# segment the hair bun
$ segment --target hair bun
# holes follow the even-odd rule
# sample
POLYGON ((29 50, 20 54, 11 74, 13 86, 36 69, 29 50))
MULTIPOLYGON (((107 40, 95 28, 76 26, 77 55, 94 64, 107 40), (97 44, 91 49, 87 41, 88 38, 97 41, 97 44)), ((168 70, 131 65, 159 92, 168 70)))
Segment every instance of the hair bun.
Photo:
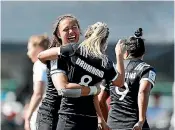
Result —
POLYGON ((143 35, 142 30, 143 32, 142 28, 139 28, 136 32, 135 30, 134 36, 135 34, 135 37, 139 38, 143 35))

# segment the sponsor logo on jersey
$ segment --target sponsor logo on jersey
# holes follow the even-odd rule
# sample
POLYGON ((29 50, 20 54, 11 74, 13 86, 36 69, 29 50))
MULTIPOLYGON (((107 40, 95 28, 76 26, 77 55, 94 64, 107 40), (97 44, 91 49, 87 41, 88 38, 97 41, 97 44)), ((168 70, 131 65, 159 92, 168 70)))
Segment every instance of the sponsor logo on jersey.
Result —
POLYGON ((85 70, 101 78, 103 78, 104 75, 104 71, 102 71, 88 64, 84 61, 81 59, 79 57, 76 61, 76 64, 85 70))
POLYGON ((127 72, 126 74, 125 72, 125 78, 134 79, 136 76, 136 72, 132 72, 132 73, 127 72))
POLYGON ((147 77, 153 81, 155 81, 156 75, 156 73, 154 71, 150 70, 149 73, 149 77, 147 77))

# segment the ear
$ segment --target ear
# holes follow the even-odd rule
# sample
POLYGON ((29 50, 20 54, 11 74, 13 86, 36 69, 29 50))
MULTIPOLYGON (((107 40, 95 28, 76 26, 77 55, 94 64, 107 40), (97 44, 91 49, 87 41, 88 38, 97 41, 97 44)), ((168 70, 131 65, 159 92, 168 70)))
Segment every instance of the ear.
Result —
POLYGON ((59 39, 61 37, 60 34, 59 30, 57 30, 57 35, 59 39))
POLYGON ((57 27, 57 29, 55 31, 56 36, 59 38, 60 38, 60 34, 59 27, 57 27))

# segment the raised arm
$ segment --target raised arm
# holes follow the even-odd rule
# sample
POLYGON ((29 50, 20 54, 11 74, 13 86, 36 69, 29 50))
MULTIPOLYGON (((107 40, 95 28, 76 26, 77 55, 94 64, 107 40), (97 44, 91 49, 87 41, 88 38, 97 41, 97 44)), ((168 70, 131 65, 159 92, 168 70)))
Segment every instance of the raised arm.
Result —
POLYGON ((38 57, 38 58, 42 63, 46 63, 47 60, 53 60, 58 59, 58 55, 60 55, 60 47, 54 47, 52 48, 51 48, 47 50, 40 52, 37 57, 38 57))
POLYGON ((122 40, 119 40, 115 48, 116 57, 117 65, 116 63, 115 67, 118 73, 118 77, 114 80, 113 79, 112 83, 114 86, 123 87, 125 78, 125 73, 124 64, 123 60, 124 60, 123 56, 124 52, 122 45, 122 40))
POLYGON ((115 49, 116 53, 116 59, 117 63, 116 65, 112 62, 109 64, 111 65, 107 71, 107 75, 105 75, 106 77, 105 76, 106 81, 108 81, 112 82, 112 85, 115 86, 119 87, 123 87, 125 78, 125 72, 123 58, 124 60, 123 55, 124 53, 122 47, 122 42, 120 39, 119 41, 116 45, 115 49))
POLYGON ((38 59, 42 62, 44 63, 48 60, 54 60, 59 58, 59 56, 68 57, 72 54, 74 53, 74 48, 78 47, 78 44, 72 43, 66 45, 65 46, 55 47, 54 47, 39 53, 38 55, 38 59))

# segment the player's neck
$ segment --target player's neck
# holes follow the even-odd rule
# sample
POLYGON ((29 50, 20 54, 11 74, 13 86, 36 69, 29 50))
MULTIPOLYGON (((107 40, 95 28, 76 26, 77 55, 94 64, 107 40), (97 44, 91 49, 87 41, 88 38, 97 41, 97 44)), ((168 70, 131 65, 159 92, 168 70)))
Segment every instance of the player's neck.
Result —
POLYGON ((130 55, 128 55, 125 60, 143 60, 143 56, 145 55, 143 55, 139 57, 134 57, 130 55))
POLYGON ((143 60, 143 57, 133 57, 129 56, 131 57, 126 58, 126 60, 143 60))

